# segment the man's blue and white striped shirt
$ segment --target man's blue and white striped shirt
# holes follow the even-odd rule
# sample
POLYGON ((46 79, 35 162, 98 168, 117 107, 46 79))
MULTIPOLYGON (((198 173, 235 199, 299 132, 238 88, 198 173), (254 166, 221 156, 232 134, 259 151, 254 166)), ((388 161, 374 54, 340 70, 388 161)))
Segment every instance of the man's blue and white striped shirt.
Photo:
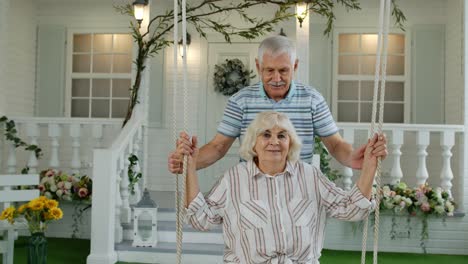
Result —
POLYGON ((255 117, 257 113, 265 111, 276 111, 284 113, 289 117, 302 141, 303 146, 300 155, 302 160, 310 163, 313 154, 314 142, 314 134, 323 137, 330 136, 338 132, 338 128, 335 123, 325 100, 321 94, 314 88, 298 83, 291 82, 290 89, 285 99, 283 99, 277 102, 266 95, 261 82, 247 87, 246 87, 230 97, 224 112, 223 118, 218 127, 218 133, 226 136, 235 138, 239 137, 241 142, 248 126, 255 117))

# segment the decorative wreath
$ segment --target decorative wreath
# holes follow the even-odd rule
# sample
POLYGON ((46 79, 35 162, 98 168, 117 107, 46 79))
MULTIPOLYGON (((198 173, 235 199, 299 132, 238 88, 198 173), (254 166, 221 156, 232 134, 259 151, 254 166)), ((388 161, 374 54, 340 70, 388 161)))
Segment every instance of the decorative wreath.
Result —
POLYGON ((250 79, 255 77, 252 70, 249 71, 242 62, 241 60, 237 59, 226 59, 226 62, 220 65, 215 65, 214 79, 214 83, 215 91, 222 93, 223 95, 230 96, 234 94, 244 87, 249 86, 250 82, 250 79))

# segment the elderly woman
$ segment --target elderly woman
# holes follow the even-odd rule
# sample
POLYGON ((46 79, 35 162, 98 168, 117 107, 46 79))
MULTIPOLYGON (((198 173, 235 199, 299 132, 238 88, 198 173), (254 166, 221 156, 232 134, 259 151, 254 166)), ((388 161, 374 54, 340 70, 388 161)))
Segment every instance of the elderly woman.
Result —
POLYGON ((324 176, 319 169, 299 160, 301 143, 292 124, 286 115, 276 112, 263 112, 258 115, 248 128, 240 150, 241 157, 247 161, 242 162, 227 171, 218 181, 207 196, 203 197, 199 189, 196 171, 196 161, 198 154, 195 136, 192 140, 193 154, 189 156, 187 180, 187 219, 195 229, 206 230, 213 225, 222 224, 225 246, 224 263, 301 263, 314 264, 318 263, 323 245, 326 216, 349 221, 363 220, 371 211, 372 205, 370 200, 374 176, 376 169, 377 157, 386 155, 386 146, 384 141, 378 141, 376 137, 369 141, 365 149, 363 167, 359 179, 350 191, 345 191, 337 187, 324 176))

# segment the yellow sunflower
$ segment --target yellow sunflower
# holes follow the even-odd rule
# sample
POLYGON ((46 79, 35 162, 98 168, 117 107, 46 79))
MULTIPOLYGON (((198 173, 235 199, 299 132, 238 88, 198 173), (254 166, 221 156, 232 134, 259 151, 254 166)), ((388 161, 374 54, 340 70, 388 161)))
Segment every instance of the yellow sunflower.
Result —
POLYGON ((38 211, 43 210, 44 206, 44 202, 43 201, 33 200, 29 202, 28 206, 31 210, 36 211, 38 211))
POLYGON ((0 216, 0 220, 7 220, 11 223, 15 222, 14 221, 14 218, 15 208, 12 206, 3 210, 2 214, 0 216))
POLYGON ((62 218, 63 217, 63 213, 61 209, 59 208, 52 208, 49 212, 53 217, 53 219, 57 220, 62 218))
POLYGON ((26 209, 28 208, 28 204, 24 204, 22 205, 17 209, 18 213, 23 214, 26 209))
POLYGON ((45 202, 45 206, 48 210, 49 209, 53 208, 58 207, 58 202, 56 200, 48 199, 50 200, 46 200, 45 202))

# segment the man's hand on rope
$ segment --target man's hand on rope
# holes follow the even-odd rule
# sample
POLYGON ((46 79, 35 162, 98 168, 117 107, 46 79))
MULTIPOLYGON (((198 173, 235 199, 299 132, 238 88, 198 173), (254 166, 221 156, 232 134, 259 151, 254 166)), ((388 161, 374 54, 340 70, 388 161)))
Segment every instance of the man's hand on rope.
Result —
MULTIPOLYGON (((369 141, 374 142, 372 154, 377 157, 380 157, 382 161, 383 160, 385 159, 388 154, 387 150, 387 146, 386 144, 387 142, 386 135, 382 133, 383 134, 375 134, 373 138, 369 141), (377 139, 378 136, 378 141, 377 139)), ((354 150, 351 155, 351 168, 356 169, 362 169, 364 158, 365 151, 367 146, 370 143, 367 143, 354 150)))
POLYGON ((183 156, 186 155, 191 155, 194 151, 196 147, 197 146, 193 145, 188 134, 184 132, 181 132, 179 138, 177 139, 176 146, 176 150, 170 153, 168 157, 168 170, 172 173, 177 174, 181 174, 183 171, 183 156))

